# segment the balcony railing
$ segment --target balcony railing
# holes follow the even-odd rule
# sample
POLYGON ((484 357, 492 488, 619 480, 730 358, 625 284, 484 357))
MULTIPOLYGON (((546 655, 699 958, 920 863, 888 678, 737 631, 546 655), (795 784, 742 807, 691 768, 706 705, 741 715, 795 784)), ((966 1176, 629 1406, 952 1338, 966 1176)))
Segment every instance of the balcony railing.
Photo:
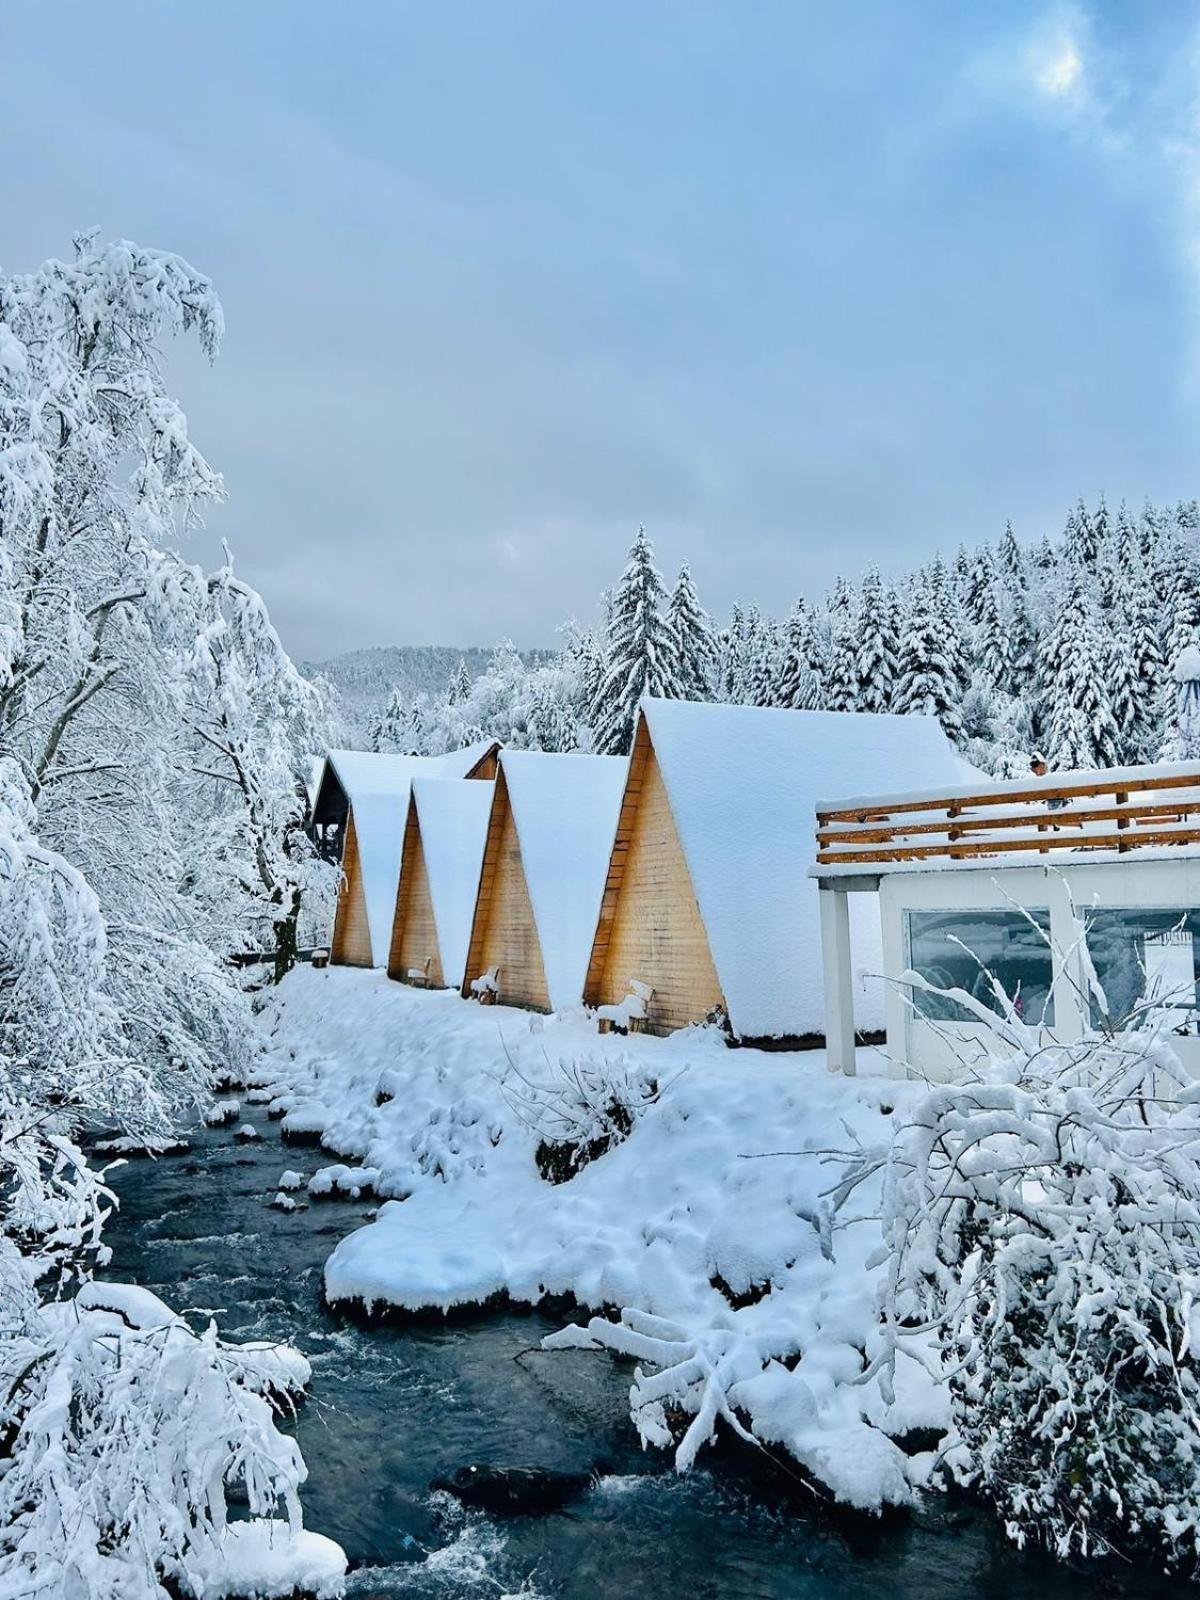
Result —
POLYGON ((950 792, 876 796, 817 808, 818 864, 847 866, 943 859, 954 860, 1022 853, 1045 854, 1086 851, 1124 852, 1139 848, 1200 843, 1200 762, 1057 775, 950 792))

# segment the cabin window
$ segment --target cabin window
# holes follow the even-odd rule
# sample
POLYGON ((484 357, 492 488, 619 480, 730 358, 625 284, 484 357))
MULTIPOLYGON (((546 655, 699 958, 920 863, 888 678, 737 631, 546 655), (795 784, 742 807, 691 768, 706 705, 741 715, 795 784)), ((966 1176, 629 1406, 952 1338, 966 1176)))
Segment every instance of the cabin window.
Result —
POLYGON ((1181 1032, 1195 1033, 1200 1016, 1197 962, 1200 958, 1200 911, 1180 908, 1162 909, 1129 908, 1089 912, 1086 921, 1088 949, 1105 999, 1092 998, 1093 1026, 1125 1027, 1148 1007, 1169 1009, 1175 1016, 1181 1032))
MULTIPOLYGON (((908 967, 938 989, 962 989, 997 1015, 1002 1007, 992 988, 993 978, 1013 1001, 1026 1023, 1051 1025, 1054 1019, 1052 994, 1053 964, 1049 941, 1049 911, 960 911, 907 913, 908 967)), ((913 999, 917 1015, 939 1022, 974 1022, 978 1020, 967 1008, 945 995, 913 990, 913 999)))

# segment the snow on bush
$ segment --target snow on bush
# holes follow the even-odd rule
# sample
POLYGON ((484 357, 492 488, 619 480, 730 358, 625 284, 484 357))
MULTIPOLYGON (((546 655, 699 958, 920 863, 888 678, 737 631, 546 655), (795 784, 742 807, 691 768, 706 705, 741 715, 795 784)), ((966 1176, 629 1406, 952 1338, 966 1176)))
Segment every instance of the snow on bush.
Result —
POLYGON ((235 1592, 216 1585, 225 1564, 227 1491, 238 1484, 255 1519, 283 1506, 287 1524, 277 1524, 279 1547, 303 1537, 297 1490, 306 1475, 298 1446, 275 1426, 272 1405, 307 1380, 308 1366, 298 1354, 263 1346, 226 1346, 211 1325, 199 1335, 151 1294, 130 1285, 89 1283, 73 1299, 37 1306, 27 1300, 20 1329, 10 1328, 0 1361, 0 1432, 12 1437, 11 1456, 0 1482, 0 1595, 51 1594, 95 1600, 163 1600, 162 1578, 169 1576, 186 1595, 235 1592))
POLYGON ((552 1058, 543 1050, 541 1062, 526 1071, 510 1056, 499 1086, 508 1105, 538 1140, 536 1159, 541 1176, 552 1182, 563 1182, 628 1137, 638 1116, 656 1099, 660 1089, 644 1062, 637 1066, 629 1059, 590 1052, 577 1056, 552 1058))
POLYGON ((1200 1326, 1200 1085, 1186 1075, 1170 1045, 1170 1013, 1144 1012, 1126 1032, 1050 1047, 1008 1007, 1005 1019, 991 1018, 997 1056, 966 1081, 929 1088, 899 1119, 890 1148, 866 1155, 841 1192, 849 1195, 861 1176, 883 1174, 885 1282, 881 1299, 885 1352, 876 1360, 886 1386, 897 1355, 934 1337, 951 1399, 955 1434, 951 1468, 995 1502, 1014 1540, 1044 1543, 1061 1557, 1142 1547, 1194 1572, 1200 1556, 1200 1379, 1195 1348, 1200 1326))

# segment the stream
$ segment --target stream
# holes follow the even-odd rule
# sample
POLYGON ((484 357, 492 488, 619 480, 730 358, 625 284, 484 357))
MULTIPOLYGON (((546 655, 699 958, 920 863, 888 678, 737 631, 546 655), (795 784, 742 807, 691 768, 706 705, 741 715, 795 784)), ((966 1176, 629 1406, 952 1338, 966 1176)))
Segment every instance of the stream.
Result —
POLYGON ((644 1455, 627 1416, 628 1370, 599 1355, 531 1350, 562 1319, 514 1309, 465 1319, 363 1328, 324 1307, 320 1293, 323 1263, 340 1237, 368 1218, 369 1202, 317 1201, 289 1214, 268 1207, 279 1175, 288 1166, 307 1175, 333 1159, 322 1150, 284 1146, 260 1107, 242 1106, 262 1137, 250 1145, 235 1142, 231 1130, 197 1130, 186 1155, 129 1162, 110 1176, 122 1203, 105 1236, 114 1254, 105 1276, 139 1281, 180 1312, 213 1313, 227 1338, 291 1340, 312 1362, 314 1382, 293 1423, 311 1473, 302 1493, 306 1525, 341 1542, 354 1568, 349 1593, 361 1600, 518 1595, 584 1600, 685 1595, 692 1600, 1075 1600, 1178 1594, 1182 1588, 1137 1573, 1081 1574, 1015 1551, 986 1515, 936 1502, 920 1516, 846 1525, 811 1511, 779 1482, 764 1482, 748 1459, 728 1451, 680 1478, 661 1454, 644 1455), (598 1472, 595 1488, 560 1512, 499 1518, 464 1511, 430 1485, 466 1463, 598 1472))

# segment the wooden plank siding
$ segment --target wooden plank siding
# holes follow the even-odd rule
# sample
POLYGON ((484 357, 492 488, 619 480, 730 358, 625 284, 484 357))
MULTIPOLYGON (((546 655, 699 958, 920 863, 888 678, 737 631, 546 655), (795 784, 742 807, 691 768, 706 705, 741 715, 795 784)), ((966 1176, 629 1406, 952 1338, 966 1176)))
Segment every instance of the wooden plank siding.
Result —
POLYGON ((331 963, 363 967, 372 966, 371 943, 365 895, 363 887, 360 858, 352 811, 348 818, 342 866, 342 876, 335 914, 330 956, 331 963))
POLYGON ((497 774, 462 992, 469 999, 471 982, 493 967, 499 968, 498 1000, 503 1003, 543 1012, 550 1012, 548 984, 514 818, 502 769, 497 774))
POLYGON ((428 987, 446 987, 415 797, 410 794, 387 970, 390 978, 403 982, 426 981, 410 979, 408 975, 412 969, 424 970, 428 960, 428 987))
POLYGON ((588 1005, 617 1004, 626 997, 631 979, 653 987, 644 1030, 660 1036, 701 1020, 724 998, 662 774, 644 719, 639 721, 585 988, 585 1000, 588 1005))

